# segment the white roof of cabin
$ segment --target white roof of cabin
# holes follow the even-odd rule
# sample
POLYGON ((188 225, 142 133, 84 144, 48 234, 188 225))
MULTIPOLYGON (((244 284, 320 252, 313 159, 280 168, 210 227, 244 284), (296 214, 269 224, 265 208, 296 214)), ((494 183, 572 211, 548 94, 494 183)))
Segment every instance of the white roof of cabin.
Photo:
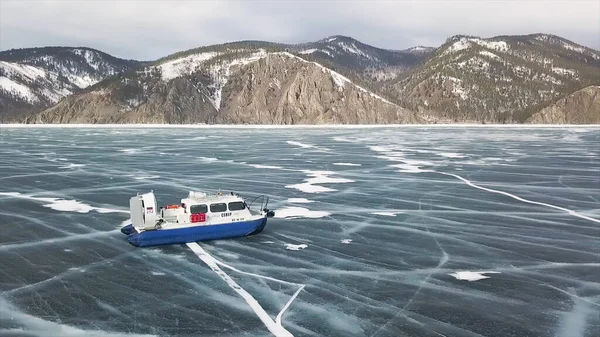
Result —
POLYGON ((223 193, 222 195, 212 194, 207 195, 207 194, 195 192, 191 192, 188 198, 181 199, 181 202, 187 204, 185 205, 202 204, 223 203, 227 203, 237 201, 243 201, 243 199, 236 195, 232 195, 228 193, 223 193))

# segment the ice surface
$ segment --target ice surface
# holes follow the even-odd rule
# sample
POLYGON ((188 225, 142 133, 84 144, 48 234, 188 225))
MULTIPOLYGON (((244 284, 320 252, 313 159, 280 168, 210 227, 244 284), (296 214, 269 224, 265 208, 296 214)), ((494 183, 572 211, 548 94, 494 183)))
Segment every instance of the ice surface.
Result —
POLYGON ((284 207, 286 208, 276 209, 275 212, 275 217, 278 218, 321 218, 330 215, 330 212, 318 211, 312 211, 306 208, 300 207, 284 207))
MULTIPOLYGON (((463 337, 480 336, 591 337, 600 323, 595 313, 600 304, 600 242, 598 228, 600 216, 600 163, 597 159, 600 137, 599 126, 350 126, 138 126, 1 126, 0 181, 2 234, 0 240, 0 335, 25 336, 273 336, 281 327, 294 336, 463 337), (263 193, 271 198, 267 207, 276 213, 259 235, 197 243, 208 255, 209 266, 187 245, 133 248, 119 229, 129 223, 128 198, 154 189, 160 205, 177 203, 191 191, 236 191, 249 200, 263 193), (331 189, 309 196, 291 185, 331 189), (420 172, 406 172, 388 165, 408 165, 420 172), (87 165, 81 169, 64 169, 70 163, 87 165), (202 136, 202 146, 188 140, 202 136), (359 168, 334 163, 361 163, 359 168), (314 146, 306 149, 287 141, 314 146)), ((260 198, 252 205, 260 208, 260 198)))

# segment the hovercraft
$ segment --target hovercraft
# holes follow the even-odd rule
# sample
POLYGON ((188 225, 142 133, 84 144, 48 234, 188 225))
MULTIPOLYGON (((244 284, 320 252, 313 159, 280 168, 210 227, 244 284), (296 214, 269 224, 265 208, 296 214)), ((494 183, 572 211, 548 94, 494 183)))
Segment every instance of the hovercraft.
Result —
POLYGON ((259 234, 266 227, 267 219, 274 216, 274 212, 267 209, 268 198, 263 195, 257 196, 248 204, 244 198, 232 192, 225 194, 221 192, 214 194, 190 191, 187 198, 181 199, 181 203, 168 205, 159 208, 153 191, 130 198, 131 224, 121 227, 121 232, 127 235, 128 242, 134 246, 139 247, 188 243, 192 242, 225 239, 259 234), (251 205, 260 200, 260 208, 252 210, 251 205))

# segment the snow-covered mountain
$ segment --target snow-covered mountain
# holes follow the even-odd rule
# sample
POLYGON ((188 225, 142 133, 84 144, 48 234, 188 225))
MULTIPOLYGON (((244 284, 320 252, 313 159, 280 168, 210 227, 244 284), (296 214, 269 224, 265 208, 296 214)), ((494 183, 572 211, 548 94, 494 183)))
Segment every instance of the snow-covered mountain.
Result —
MULTIPOLYGON (((22 50, 20 56, 4 52, 0 53, 0 84, 5 90, 0 102, 12 112, 17 105, 47 107, 62 97, 68 96, 44 111, 26 118, 28 122, 60 123, 257 123, 265 124, 330 123, 410 123, 418 121, 508 123, 525 121, 540 110, 585 87, 590 87, 593 95, 600 84, 600 52, 553 35, 533 34, 487 38, 461 35, 453 36, 438 48, 418 46, 403 50, 388 50, 367 45, 349 37, 336 35, 315 42, 291 45, 261 41, 241 41, 201 47, 176 53, 152 62, 140 62, 115 59, 96 51, 79 48, 64 48, 58 51, 22 50)), ((580 105, 564 104, 565 115, 572 106, 585 106, 587 98, 580 105)), ((579 120, 595 120, 582 116, 579 120)))
POLYGON ((518 36, 501 36, 490 38, 458 35, 450 38, 427 59, 422 65, 407 72, 405 76, 386 83, 383 89, 390 97, 396 97, 404 107, 436 119, 444 119, 450 121, 487 122, 523 122, 535 112, 562 97, 587 86, 600 84, 600 52, 556 36, 544 34, 534 34, 518 36))
POLYGON ((404 50, 393 50, 378 48, 361 42, 350 37, 339 35, 334 35, 314 42, 290 46, 290 50, 312 60, 328 65, 350 75, 354 74, 356 78, 362 76, 369 80, 376 81, 395 78, 402 73, 415 67, 435 50, 435 48, 418 46, 404 50))
POLYGON ((55 104, 61 99, 108 77, 120 73, 138 65, 138 61, 120 59, 91 48, 51 47, 39 48, 15 49, 0 52, 0 117, 4 111, 32 111, 55 104))
POLYGON ((53 107, 27 119, 31 123, 64 123, 79 122, 118 123, 243 123, 248 124, 387 123, 400 122, 413 123, 419 121, 415 114, 402 108, 337 72, 316 62, 308 60, 275 46, 258 42, 242 42, 196 49, 175 54, 127 73, 108 79, 86 89, 82 93, 69 97, 53 107))

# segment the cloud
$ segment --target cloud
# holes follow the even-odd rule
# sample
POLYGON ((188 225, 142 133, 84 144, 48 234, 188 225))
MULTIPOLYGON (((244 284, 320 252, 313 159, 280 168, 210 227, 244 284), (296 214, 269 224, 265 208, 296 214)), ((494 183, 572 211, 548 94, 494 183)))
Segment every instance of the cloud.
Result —
POLYGON ((489 37, 499 35, 525 34, 541 32, 555 34, 593 48, 600 49, 600 2, 592 0, 548 1, 527 0, 519 1, 412 1, 400 0, 378 1, 320 1, 314 0, 292 1, 153 1, 59 1, 1 0, 0 5, 0 49, 55 45, 86 46, 99 49, 119 57, 151 60, 179 51, 204 45, 249 39, 292 43, 312 41, 336 34, 348 35, 366 43, 385 48, 402 49, 417 45, 438 46, 455 33, 489 37))

